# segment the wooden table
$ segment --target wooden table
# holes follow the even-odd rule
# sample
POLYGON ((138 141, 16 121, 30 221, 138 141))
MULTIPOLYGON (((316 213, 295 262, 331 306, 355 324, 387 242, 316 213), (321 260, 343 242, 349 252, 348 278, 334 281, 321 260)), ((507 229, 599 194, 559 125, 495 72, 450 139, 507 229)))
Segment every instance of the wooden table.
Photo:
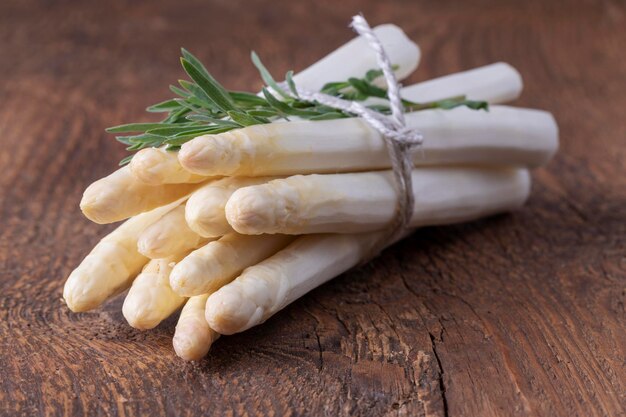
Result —
POLYGON ((622 1, 403 1, 279 2, 207 0, 134 2, 118 0, 103 2, 6 0, 0 5, 0 362, 0 415, 102 415, 451 416, 625 416, 626 412, 626 165, 625 80, 626 9, 622 1), (111 172, 125 150, 102 130, 107 126, 144 118, 144 106, 169 97, 167 85, 183 75, 177 59, 180 45, 198 54, 225 86, 254 91, 260 81, 247 56, 255 48, 275 73, 302 68, 353 36, 346 26, 351 15, 362 10, 372 23, 395 22, 422 46, 423 62, 409 83, 501 60, 515 65, 527 84, 518 105, 552 110, 560 124, 561 151, 548 166, 535 172, 532 197, 522 211, 464 225, 424 229, 388 250, 368 266, 346 274, 301 299, 260 327, 218 341, 206 359, 190 365, 175 357, 171 345, 175 317, 149 333, 133 330, 123 320, 120 297, 95 312, 72 315, 60 300, 64 278, 111 227, 95 226, 82 217, 77 202, 88 183, 111 172))

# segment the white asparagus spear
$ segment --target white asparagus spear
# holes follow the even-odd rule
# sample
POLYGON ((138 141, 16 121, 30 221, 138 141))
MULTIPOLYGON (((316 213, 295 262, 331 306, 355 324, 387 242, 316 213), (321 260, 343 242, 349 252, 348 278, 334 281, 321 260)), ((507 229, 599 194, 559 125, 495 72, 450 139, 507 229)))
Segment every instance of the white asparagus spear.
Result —
MULTIPOLYGON (((381 230, 388 226, 394 217, 398 198, 391 171, 320 175, 299 175, 237 190, 226 204, 226 217, 235 230, 240 233, 253 235, 265 233, 301 234, 320 233, 357 233, 381 230)), ((530 182, 527 170, 489 167, 422 167, 412 171, 412 181, 415 204, 410 226, 437 225, 473 219, 521 205, 529 193, 530 182)))
MULTIPOLYGON (((401 88, 401 95, 404 99, 421 103, 430 102, 463 95, 472 100, 486 101, 491 104, 500 104, 517 99, 521 93, 523 88, 522 78, 517 70, 507 63, 500 62, 432 79, 405 87, 401 88)), ((365 104, 384 104, 388 105, 388 101, 380 98, 369 98, 365 104)))
MULTIPOLYGON (((360 36, 350 41, 293 77, 299 87, 316 91, 328 82, 348 79, 350 77, 361 77, 369 70, 377 66, 374 52, 360 36)), ((174 152, 170 152, 160 148, 150 148, 139 151, 130 162, 130 169, 136 177, 147 184, 153 185, 200 182, 204 180, 205 176, 190 173, 181 166, 174 152)), ((399 66, 395 73, 399 79, 403 79, 416 69, 420 55, 419 48, 404 33, 401 29, 393 25, 381 25, 374 29, 386 49, 391 62, 399 66)))
POLYGON ((207 354, 211 346, 220 335, 209 327, 205 319, 205 305, 209 294, 204 294, 189 298, 182 310, 178 321, 173 339, 173 344, 176 354, 183 359, 189 361, 199 360, 207 354))
POLYGON ((102 224, 116 222, 161 206, 176 200, 189 193, 200 185, 194 184, 184 184, 153 186, 148 185, 139 180, 130 172, 130 168, 126 166, 91 184, 84 192, 80 205, 85 216, 96 223, 102 224))
POLYGON ((163 148, 147 148, 141 150, 134 155, 129 165, 132 173, 135 177, 146 184, 155 186, 164 184, 195 183, 205 181, 208 177, 194 174, 184 169, 179 163, 176 152, 168 151, 163 148))
POLYGON ((191 196, 186 205, 185 214, 186 221, 190 229, 201 236, 208 237, 216 237, 225 235, 234 231, 226 220, 224 208, 228 200, 234 191, 242 187, 253 185, 261 184, 276 178, 277 177, 231 177, 221 179, 210 183, 195 191, 191 196))
MULTIPOLYGON (((340 172, 389 168, 390 163, 386 147, 380 134, 359 118, 323 121, 297 121, 250 126, 221 134, 200 136, 184 144, 179 152, 179 160, 186 169, 207 175, 246 175, 250 176, 340 172)), ((421 130, 425 139, 420 151, 415 153, 414 162, 419 165, 468 164, 488 164, 513 165, 534 167, 545 163, 554 153, 558 145, 557 126, 551 114, 543 111, 502 106, 492 106, 489 111, 477 111, 462 107, 451 110, 434 110, 420 111, 406 114, 407 126, 421 130)))
POLYGON ((128 323, 133 327, 142 330, 152 329, 183 305, 185 298, 172 291, 169 284, 169 278, 172 267, 171 263, 177 261, 180 257, 165 259, 154 259, 148 262, 139 275, 135 278, 123 304, 122 312, 128 323))
POLYGON ((190 229, 185 219, 185 204, 182 204, 172 210, 141 233, 137 244, 139 252, 145 256, 152 259, 160 259, 178 255, 199 247, 204 244, 207 240, 190 229))
POLYGON ((177 201, 170 204, 139 215, 128 220, 100 241, 74 271, 70 275, 65 283, 63 296, 69 308, 75 312, 84 312, 97 307, 108 298, 128 288, 132 281, 143 265, 149 260, 137 251, 137 241, 140 234, 145 228, 152 224, 183 201, 177 201))
POLYGON ((206 320, 211 328, 222 334, 228 335, 243 331, 261 323, 293 301, 314 288, 337 276, 356 265, 371 249, 376 241, 381 235, 377 233, 355 234, 311 235, 300 237, 286 248, 264 261, 247 269, 237 278, 214 293, 208 298, 206 306, 206 320))
MULTIPOLYGON (((208 298, 206 308, 206 318, 211 328, 222 334, 231 334, 243 331, 263 322, 284 307, 314 288, 353 267, 366 256, 371 255, 371 250, 381 237, 383 232, 348 234, 307 235, 298 238, 288 247, 262 262, 245 270, 240 276, 214 293, 208 298)), ((503 211, 516 208, 521 202, 516 198, 493 196, 486 204, 495 204, 492 208, 485 206, 481 212, 485 214, 492 213, 497 209, 503 211), (502 201, 509 201, 509 206, 502 205, 502 201)), ((511 179, 512 183, 528 183, 529 179, 528 171, 519 169, 519 174, 511 179)), ((446 211, 456 218, 456 210, 451 205, 446 211)), ((512 186, 511 192, 518 192, 518 187, 512 186)), ((445 220, 437 223, 449 223, 445 220)), ((526 185, 526 196, 529 189, 526 185)))
POLYGON ((274 254, 293 241, 293 237, 284 235, 248 236, 231 233, 192 252, 175 266, 170 276, 170 286, 178 294, 184 296, 191 296, 215 291, 219 288, 233 279, 246 268, 259 262, 274 254))
POLYGON ((422 82, 402 88, 401 93, 402 97, 410 101, 421 102, 435 101, 460 95, 464 95, 469 99, 486 101, 493 104, 511 101, 519 97, 523 87, 522 79, 518 71, 507 63, 500 62, 452 74, 422 82))

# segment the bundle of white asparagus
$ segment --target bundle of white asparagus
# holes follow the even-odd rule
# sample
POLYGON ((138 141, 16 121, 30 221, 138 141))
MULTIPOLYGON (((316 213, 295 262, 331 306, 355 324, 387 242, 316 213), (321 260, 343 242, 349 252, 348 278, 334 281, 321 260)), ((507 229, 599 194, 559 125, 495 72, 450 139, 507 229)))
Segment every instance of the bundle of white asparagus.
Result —
MULTIPOLYGON (((395 215, 398 196, 385 143, 380 133, 362 120, 313 104, 309 107, 281 96, 269 78, 269 88, 256 95, 224 91, 192 55, 183 50, 183 65, 194 82, 181 82, 180 97, 149 108, 170 113, 165 122, 127 125, 111 132, 140 131, 144 134, 119 138, 136 152, 128 165, 88 186, 81 202, 82 213, 97 224, 126 221, 99 242, 67 279, 63 296, 72 312, 93 310, 113 296, 128 289, 122 312, 130 325, 140 330, 153 328, 182 307, 172 342, 177 355, 186 360, 200 360, 220 334, 230 335, 258 325, 307 292, 359 264, 380 241, 395 215)), ((420 130, 426 140, 413 157, 412 185, 415 202, 410 228, 467 221, 518 208, 526 201, 530 190, 529 170, 548 162, 558 147, 557 125, 549 112, 499 105, 517 98, 523 89, 519 73, 507 63, 497 63, 405 87, 400 91, 407 104, 406 125, 420 130), (473 108, 472 103, 488 102, 488 111, 473 108)), ((355 99, 384 112, 385 98, 379 95, 382 88, 375 55, 362 38, 355 38, 297 75, 287 74, 287 84, 314 91, 331 91, 355 99)), ((406 78, 417 66, 421 52, 397 26, 385 25, 374 28, 392 63, 398 79, 406 78)))

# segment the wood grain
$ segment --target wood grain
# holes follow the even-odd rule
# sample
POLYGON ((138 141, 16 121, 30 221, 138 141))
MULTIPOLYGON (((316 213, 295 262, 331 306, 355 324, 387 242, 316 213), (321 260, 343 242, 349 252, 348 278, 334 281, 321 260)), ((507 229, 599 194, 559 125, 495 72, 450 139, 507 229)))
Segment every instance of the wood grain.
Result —
POLYGON ((626 412, 626 218, 625 76, 626 12, 623 1, 413 1, 269 2, 236 0, 135 2, 116 0, 105 2, 6 0, 0 4, 0 354, 0 414, 8 416, 59 415, 382 416, 625 416, 626 412), (560 124, 562 147, 554 162, 534 174, 535 184, 528 206, 516 213, 458 226, 423 229, 387 251, 368 266, 346 274, 301 299, 263 325, 238 336, 220 338, 205 361, 189 365, 176 358, 171 347, 174 318, 150 332, 134 331, 122 319, 120 298, 91 313, 71 314, 61 301, 62 283, 70 271, 109 228, 91 224, 79 213, 78 202, 85 185, 111 171, 125 152, 102 128, 144 117, 143 107, 168 97, 167 85, 183 75, 176 58, 181 45, 196 53, 228 87, 255 90, 260 83, 247 55, 254 48, 275 72, 302 68, 352 36, 346 27, 350 15, 362 10, 372 23, 396 22, 421 44, 424 59, 411 82, 501 60, 519 68, 527 85, 519 105, 551 110, 560 124))

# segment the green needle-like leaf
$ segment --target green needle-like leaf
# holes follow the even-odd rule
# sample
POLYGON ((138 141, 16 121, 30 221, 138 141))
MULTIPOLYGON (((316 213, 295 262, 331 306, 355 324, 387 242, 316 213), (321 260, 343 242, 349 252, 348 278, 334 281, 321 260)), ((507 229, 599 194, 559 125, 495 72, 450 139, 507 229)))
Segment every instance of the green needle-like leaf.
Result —
POLYGON ((293 79, 293 71, 291 70, 286 73, 286 78, 285 76, 288 85, 292 93, 297 97, 299 97, 297 89, 295 83, 293 79))
POLYGON ((330 82, 326 84, 321 88, 320 92, 331 95, 336 96, 340 94, 340 91, 346 88, 350 87, 350 84, 346 82, 330 82))
POLYGON ((262 78, 265 83, 274 90, 280 95, 286 99, 290 99, 289 95, 287 95, 274 79, 270 73, 267 69, 262 63, 260 59, 257 54, 253 51, 251 54, 251 58, 253 63, 259 71, 262 78))
POLYGON ((188 127, 187 126, 179 127, 164 127, 152 129, 145 133, 160 136, 169 136, 176 135, 182 133, 189 133, 194 132, 201 131, 206 129, 206 125, 204 126, 198 126, 197 125, 188 127))
POLYGON ((364 78, 368 83, 370 83, 383 75, 383 71, 379 69, 374 69, 367 71, 364 78))
POLYGON ((135 154, 130 154, 132 155, 129 155, 124 158, 119 162, 119 166, 123 166, 129 163, 132 159, 134 155, 135 154))
POLYGON ((257 117, 270 118, 279 116, 277 112, 275 110, 267 109, 269 110, 262 109, 258 109, 260 110, 250 110, 247 112, 249 115, 257 117))
POLYGON ((210 74, 206 68, 197 58, 184 48, 181 48, 181 52, 183 57, 184 58, 197 68, 206 78, 213 78, 210 74))
POLYGON ((115 139, 119 142, 128 146, 133 145, 133 143, 125 136, 116 136, 115 139))
POLYGON ((232 111, 228 113, 232 120, 239 124, 243 126, 249 126, 259 124, 269 123, 270 120, 253 116, 252 116, 243 112, 232 111))
POLYGON ((237 104, 245 106, 267 106, 267 102, 263 98, 251 93, 245 92, 238 92, 232 91, 228 93, 231 97, 237 104))
POLYGON ((353 88, 365 96, 370 97, 387 98, 387 91, 383 89, 373 85, 366 81, 361 79, 353 78, 349 78, 348 81, 353 88))
POLYGON ((131 136, 127 136, 125 137, 129 142, 134 144, 143 143, 157 143, 165 139, 165 137, 148 133, 143 133, 143 134, 131 136))
POLYGON ((181 58, 181 62, 185 70, 190 77, 207 95, 216 106, 225 112, 236 109, 225 89, 209 74, 206 76, 192 64, 184 58, 181 58))
MULTIPOLYGON (((190 97, 191 95, 191 93, 173 85, 169 85, 171 86, 169 87, 172 92, 177 95, 184 99, 190 97)), ((179 80, 179 82, 181 81, 183 80, 179 80)))
POLYGON ((212 99, 208 96, 204 90, 200 88, 197 84, 189 82, 185 80, 179 80, 179 84, 186 90, 190 92, 192 97, 187 97, 186 100, 193 102, 195 97, 195 104, 201 107, 212 110, 219 111, 219 109, 214 103, 212 99))
POLYGON ((216 134, 225 132, 234 129, 234 127, 222 127, 218 128, 209 128, 203 131, 197 132, 178 135, 167 138, 164 142, 165 144, 170 145, 179 146, 183 144, 196 137, 201 136, 205 134, 216 134))
POLYGON ((107 128, 105 131, 109 133, 117 133, 138 132, 144 132, 151 129, 162 127, 164 127, 164 123, 133 123, 129 124, 125 124, 107 128))
POLYGON ((176 123, 187 122, 187 121, 184 116, 190 111, 188 108, 181 108, 181 109, 170 113, 168 117, 162 121, 166 124, 171 123, 176 123))
POLYGON ((176 103, 173 99, 171 99, 156 104, 148 107, 145 111, 152 112, 168 112, 178 108, 180 104, 176 103))
POLYGON ((267 88, 263 88, 262 91, 268 103, 279 112, 283 115, 300 116, 314 116, 318 114, 318 113, 311 111, 298 109, 291 107, 286 103, 281 101, 274 97, 272 93, 267 89, 267 88))
POLYGON ((213 124, 221 126, 230 126, 236 128, 241 126, 240 124, 235 122, 231 120, 224 119, 220 119, 205 115, 197 114, 187 116, 188 119, 196 122, 200 122, 208 124, 213 124))

